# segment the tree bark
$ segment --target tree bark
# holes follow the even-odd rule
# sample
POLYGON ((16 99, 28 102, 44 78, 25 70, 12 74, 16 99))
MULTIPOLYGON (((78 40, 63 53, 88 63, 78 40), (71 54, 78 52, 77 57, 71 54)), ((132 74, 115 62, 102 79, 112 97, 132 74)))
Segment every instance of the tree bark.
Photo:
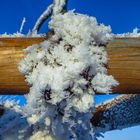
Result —
MULTIPOLYGON (((120 81, 120 85, 116 87, 113 87, 113 93, 122 93, 129 94, 133 93, 135 94, 140 93, 140 38, 125 38, 121 39, 117 38, 119 39, 115 39, 108 44, 106 49, 108 54, 109 59, 108 70, 109 74, 114 76, 116 80, 120 81)), ((18 65, 20 61, 24 56, 25 55, 23 51, 26 47, 32 45, 32 44, 36 44, 41 42, 49 38, 47 37, 42 37, 40 38, 0 38, 0 94, 23 94, 28 93, 29 88, 25 81, 24 82, 24 78, 22 75, 18 70, 18 65)))
POLYGON ((101 104, 97 106, 96 106, 95 110, 93 114, 93 117, 91 121, 94 126, 96 127, 98 133, 99 132, 104 132, 113 130, 126 128, 138 125, 140 125, 140 95, 132 94, 128 94, 130 95, 122 95, 116 98, 109 100, 108 101, 101 104))

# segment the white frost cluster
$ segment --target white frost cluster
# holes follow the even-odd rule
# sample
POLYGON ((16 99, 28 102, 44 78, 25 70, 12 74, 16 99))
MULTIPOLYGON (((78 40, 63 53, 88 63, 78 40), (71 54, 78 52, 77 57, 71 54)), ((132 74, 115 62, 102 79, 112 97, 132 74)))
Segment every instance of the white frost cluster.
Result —
POLYGON ((140 37, 140 33, 138 28, 134 28, 132 34, 131 32, 120 34, 115 34, 114 36, 118 38, 123 38, 132 37, 130 38, 135 37, 140 37))
POLYGON ((22 108, 19 106, 18 105, 15 101, 10 100, 6 100, 4 104, 3 102, 4 109, 4 113, 1 117, 0 115, 0 140, 19 140, 25 137, 25 132, 27 135, 28 122, 27 122, 25 117, 24 116, 22 108))
POLYGON ((53 15, 57 15, 57 14, 61 13, 64 7, 65 5, 66 7, 66 4, 67 0, 54 0, 53 7, 53 15))
POLYGON ((34 37, 32 38, 37 37, 42 37, 47 35, 45 34, 38 34, 35 32, 31 34, 30 30, 27 35, 23 34, 19 32, 17 32, 12 34, 8 34, 5 32, 4 34, 0 34, 0 38, 20 38, 24 37, 29 38, 34 37))
POLYGON ((27 48, 25 51, 27 55, 21 62, 19 66, 20 71, 25 75, 26 80, 30 86, 30 91, 27 97, 27 104, 24 109, 29 122, 32 127, 32 132, 33 136, 28 139, 32 140, 42 139, 49 140, 94 140, 94 129, 90 121, 92 117, 92 113, 94 109, 94 96, 96 92, 107 93, 111 92, 111 87, 118 84, 112 76, 108 76, 106 67, 108 59, 105 50, 105 46, 108 41, 112 39, 111 28, 102 24, 97 24, 96 18, 76 13, 71 11, 64 14, 58 14, 53 16, 49 24, 50 29, 54 31, 54 35, 50 39, 45 41, 40 44, 33 45, 27 48))

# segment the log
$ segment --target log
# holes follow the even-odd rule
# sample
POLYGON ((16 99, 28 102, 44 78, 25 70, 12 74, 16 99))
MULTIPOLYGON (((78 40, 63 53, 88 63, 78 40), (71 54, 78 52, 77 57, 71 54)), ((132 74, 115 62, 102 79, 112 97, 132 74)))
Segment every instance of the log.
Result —
MULTIPOLYGON (((128 94, 133 93, 135 94, 140 93, 140 38, 117 38, 112 41, 108 44, 106 49, 109 57, 108 72, 109 74, 114 76, 116 80, 120 81, 120 85, 116 87, 113 87, 113 93, 123 93, 128 94)), ((35 44, 39 43, 48 38, 49 37, 42 37, 38 38, 0 38, 0 94, 18 94, 22 95, 23 94, 28 93, 29 89, 27 83, 25 83, 23 75, 18 71, 18 65, 20 61, 24 56, 25 55, 23 51, 26 47, 35 44)))
POLYGON ((109 58, 108 72, 115 77, 115 79, 119 81, 120 85, 116 87, 113 88, 113 91, 118 93, 131 94, 139 94, 140 92, 140 38, 118 38, 109 43, 107 47, 107 51, 109 58))
POLYGON ((105 132, 113 130, 122 129, 135 126, 140 125, 140 95, 136 94, 131 94, 127 95, 122 95, 115 98, 102 103, 99 105, 97 105, 93 114, 93 117, 91 121, 94 126, 96 129, 97 133, 100 132, 105 132))
POLYGON ((43 38, 0 38, 0 94, 19 94, 19 95, 23 94, 28 93, 29 88, 26 82, 25 81, 24 76, 20 73, 18 69, 18 65, 20 61, 24 56, 25 55, 23 49, 24 49, 28 46, 39 43, 45 40, 47 38, 43 37, 45 38, 41 37, 43 38))

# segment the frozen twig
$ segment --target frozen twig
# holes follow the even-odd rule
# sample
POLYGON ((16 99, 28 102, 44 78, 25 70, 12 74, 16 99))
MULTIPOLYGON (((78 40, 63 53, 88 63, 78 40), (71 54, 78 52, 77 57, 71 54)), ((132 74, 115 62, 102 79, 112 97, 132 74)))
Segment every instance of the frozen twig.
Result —
POLYGON ((51 4, 43 13, 39 18, 36 23, 32 31, 34 33, 38 32, 45 21, 51 16, 53 8, 53 4, 51 4))
POLYGON ((22 33, 24 25, 26 21, 26 20, 25 16, 22 21, 22 23, 20 29, 20 33, 22 33))
POLYGON ((67 10, 67 6, 68 0, 54 0, 53 6, 54 4, 53 11, 53 15, 56 15, 60 13, 65 13, 67 10))
POLYGON ((38 33, 41 27, 48 18, 52 15, 56 15, 60 13, 65 13, 67 8, 67 4, 68 0, 54 0, 53 4, 50 5, 42 14, 38 19, 37 22, 36 22, 34 27, 33 28, 32 33, 38 33))

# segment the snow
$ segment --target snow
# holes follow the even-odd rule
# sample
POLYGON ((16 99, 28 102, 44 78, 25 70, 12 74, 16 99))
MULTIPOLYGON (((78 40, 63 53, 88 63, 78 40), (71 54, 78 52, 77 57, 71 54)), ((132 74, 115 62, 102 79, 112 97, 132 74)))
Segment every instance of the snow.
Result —
POLYGON ((111 92, 111 87, 118 84, 112 76, 108 76, 106 67, 108 60, 107 55, 105 51, 105 45, 113 38, 112 35, 110 26, 106 26, 102 24, 98 24, 96 18, 85 15, 74 13, 74 11, 70 11, 64 14, 57 14, 53 16, 49 24, 49 28, 54 31, 54 35, 50 39, 45 41, 40 44, 31 46, 26 49, 25 48, 26 56, 21 62, 19 66, 19 70, 25 75, 26 80, 30 86, 30 91, 27 97, 27 104, 25 107, 27 114, 28 122, 33 125, 34 131, 31 133, 35 134, 28 139, 33 139, 38 137, 43 137, 47 139, 51 138, 55 140, 64 139, 84 140, 85 139, 90 140, 94 139, 94 128, 90 122, 94 108, 94 96, 96 92, 111 92), (86 133, 83 137, 82 133, 86 133))
POLYGON ((52 137, 53 136, 47 135, 45 132, 39 131, 33 135, 29 140, 54 140, 52 137), (45 136, 45 139, 44 138, 45 136))
POLYGON ((47 8, 41 15, 38 19, 33 28, 32 33, 35 34, 33 33, 38 33, 38 32, 40 29, 43 23, 52 15, 54 16, 60 13, 62 13, 65 8, 67 4, 67 0, 54 0, 53 4, 52 4, 49 6, 47 8))
POLYGON ((11 100, 8 100, 3 103, 3 104, 5 111, 3 115, 1 116, 0 121, 0 139, 3 140, 15 140, 20 138, 18 137, 22 137, 22 134, 26 132, 26 127, 27 129, 28 124, 26 120, 27 119, 23 117, 22 109, 17 104, 17 103, 11 100))
MULTIPOLYGON (((96 92, 107 93, 111 92, 111 87, 119 84, 112 76, 108 75, 106 67, 108 63, 108 57, 105 48, 108 42, 113 39, 113 35, 111 32, 111 27, 97 22, 96 18, 70 11, 66 13, 61 13, 66 5, 67 0, 55 0, 53 4, 43 13, 37 22, 32 33, 30 31, 26 37, 40 37, 41 35, 37 33, 43 20, 45 19, 53 12, 49 25, 49 29, 53 31, 54 35, 50 38, 42 43, 33 45, 24 50, 26 54, 25 58, 20 61, 19 68, 20 72, 24 75, 27 83, 29 84, 30 88, 29 94, 26 95, 27 103, 24 107, 17 109, 17 105, 13 104, 10 107, 5 105, 5 107, 13 111, 12 115, 6 113, 3 117, 4 122, 8 122, 4 125, 0 119, 0 124, 6 127, 4 134, 2 136, 3 130, 1 136, 3 140, 10 138, 12 140, 18 139, 23 140, 36 140, 40 139, 44 140, 91 140, 95 139, 95 129, 89 120, 93 117, 94 105, 94 97, 96 92), (14 126, 12 133, 16 135, 9 134, 9 136, 5 137, 6 132, 14 126), (10 123, 11 117, 16 121, 10 123)), ((10 35, 5 34, 0 36, 1 37, 25 37, 25 35, 21 34, 25 20, 23 20, 21 27, 20 34, 18 31, 16 34, 10 35)), ((11 100, 7 103, 10 104, 11 100)))
POLYGON ((25 16, 22 21, 22 23, 20 29, 20 33, 22 33, 24 25, 26 21, 26 20, 25 16))
POLYGON ((62 12, 63 11, 65 6, 66 6, 67 0, 54 0, 53 6, 54 4, 53 9, 53 15, 56 15, 62 12))
MULTIPOLYGON (((7 101, 3 103, 5 110, 4 114, 0 119, 0 139, 5 140, 72 140, 94 140, 95 139, 96 128, 92 125, 90 121, 93 116, 92 114, 95 106, 94 97, 96 93, 110 93, 112 90, 112 86, 116 86, 119 84, 112 76, 107 73, 108 56, 105 50, 107 43, 115 37, 121 38, 126 37, 140 37, 140 33, 138 32, 138 28, 135 28, 132 33, 118 34, 111 34, 111 26, 107 26, 98 23, 96 18, 70 11, 66 13, 63 13, 64 7, 66 6, 67 0, 54 0, 54 3, 49 6, 38 19, 32 31, 26 35, 22 34, 23 27, 26 21, 24 17, 19 32, 12 34, 5 33, 0 36, 1 38, 10 37, 41 37, 46 35, 44 34, 38 34, 38 30, 47 18, 52 15, 51 20, 49 23, 49 29, 53 31, 54 33, 51 38, 39 44, 32 45, 25 49, 26 57, 20 62, 19 67, 20 72, 25 76, 26 81, 30 87, 29 95, 26 95, 27 103, 24 107, 19 107, 18 104, 13 101, 7 101)), ((115 127, 120 128, 117 124, 125 122, 119 118, 120 114, 124 115, 119 108, 123 108, 125 112, 126 104, 125 100, 121 106, 118 105, 110 110, 115 112, 117 111, 115 127)), ((111 115, 109 111, 104 112, 104 117, 109 118, 111 115)), ((106 124, 103 119, 103 124, 108 130, 113 126, 106 124)), ((115 98, 116 102, 119 98, 115 98)), ((131 104, 135 107, 135 104, 131 104)))
POLYGON ((8 34, 5 32, 4 34, 0 34, 0 38, 20 38, 24 37, 29 38, 44 37, 47 35, 45 34, 37 34, 36 32, 31 34, 30 30, 28 33, 29 34, 23 34, 19 32, 17 32, 12 34, 8 34))
POLYGON ((106 132, 110 130, 114 130, 116 129, 121 130, 125 128, 132 127, 140 124, 140 116, 139 118, 140 111, 140 107, 139 109, 140 103, 140 96, 135 94, 131 94, 127 95, 122 95, 106 101, 96 106, 98 108, 102 107, 106 109, 102 112, 102 117, 100 121, 100 127, 97 126, 96 129, 96 131, 101 133, 102 132, 106 132))
POLYGON ((53 8, 53 4, 51 4, 41 15, 35 24, 32 31, 34 33, 38 32, 38 30, 39 30, 41 26, 45 21, 52 13, 53 8))
POLYGON ((138 28, 134 28, 132 32, 125 33, 121 34, 116 34, 115 37, 120 38, 125 38, 130 37, 131 38, 135 37, 133 38, 138 37, 140 37, 140 33, 138 28))
POLYGON ((112 85, 116 85, 116 87, 119 83, 115 81, 113 77, 111 76, 107 76, 100 73, 99 73, 93 78, 92 82, 93 86, 96 91, 96 92, 101 93, 111 93, 112 91, 111 92, 112 83, 115 83, 112 85))

